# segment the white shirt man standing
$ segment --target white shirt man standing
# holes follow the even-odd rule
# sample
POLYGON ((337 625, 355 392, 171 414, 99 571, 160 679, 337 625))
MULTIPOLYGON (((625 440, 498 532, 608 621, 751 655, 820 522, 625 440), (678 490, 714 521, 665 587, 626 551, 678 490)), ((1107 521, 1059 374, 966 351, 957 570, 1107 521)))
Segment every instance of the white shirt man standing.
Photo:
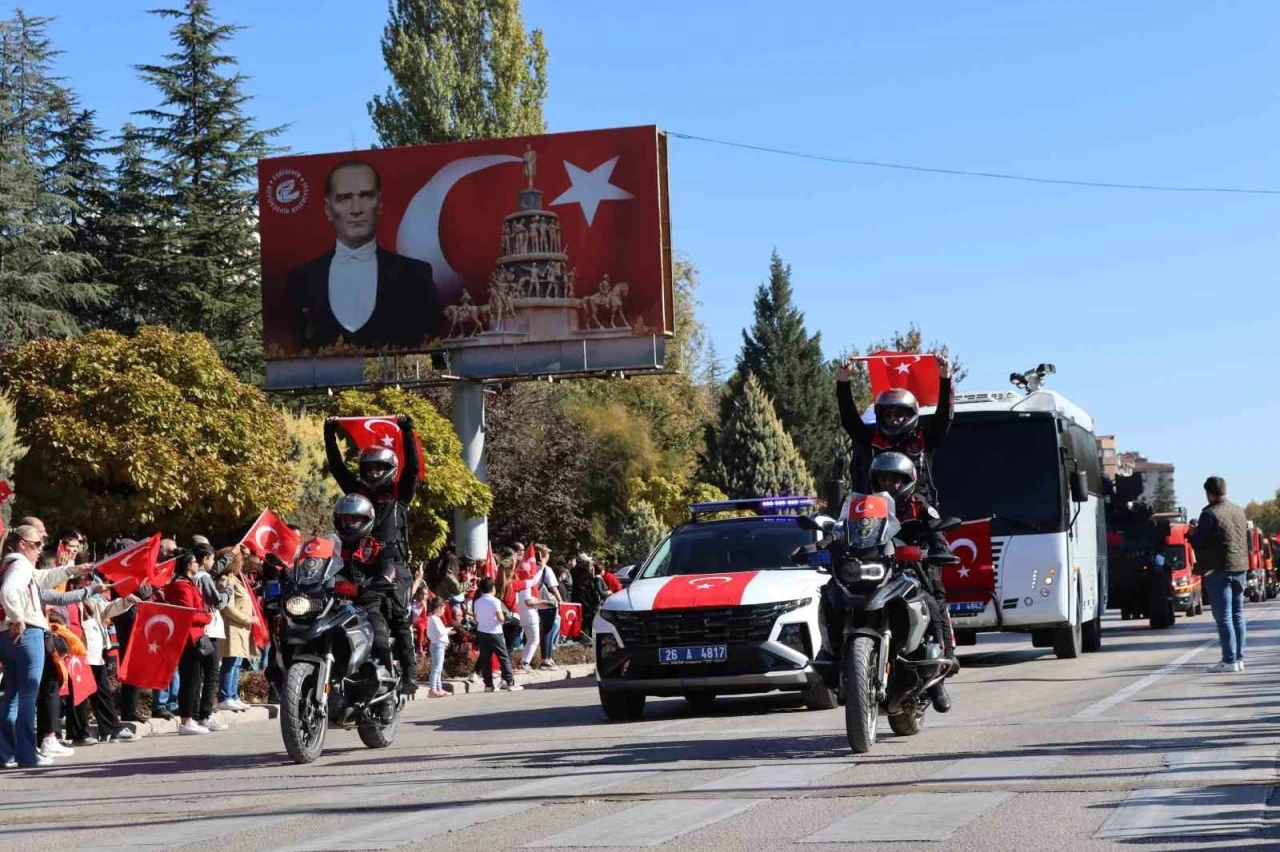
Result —
POLYGON ((515 683, 509 654, 503 634, 503 626, 505 619, 505 608, 502 603, 494 594, 494 584, 491 578, 483 578, 477 588, 478 594, 473 604, 477 625, 477 647, 478 655, 476 670, 483 678, 486 692, 494 692, 493 673, 493 656, 497 657, 501 671, 503 691, 518 691, 523 688, 515 683))

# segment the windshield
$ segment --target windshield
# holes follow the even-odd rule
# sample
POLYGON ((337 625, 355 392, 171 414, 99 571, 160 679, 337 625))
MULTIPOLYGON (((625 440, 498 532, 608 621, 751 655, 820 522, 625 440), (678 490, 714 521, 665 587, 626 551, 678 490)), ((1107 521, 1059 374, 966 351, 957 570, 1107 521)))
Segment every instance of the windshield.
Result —
POLYGON ((1185 567, 1185 548, 1181 545, 1167 546, 1162 551, 1165 561, 1167 567, 1174 571, 1180 570, 1185 567))
POLYGON ((699 574, 714 574, 795 568, 812 569, 791 564, 791 554, 796 548, 815 542, 815 534, 800 528, 792 517, 694 524, 676 530, 658 546, 636 576, 640 579, 699 574))
POLYGON ((992 535, 1004 535, 1062 531, 1064 527, 1062 504, 1063 488, 1054 420, 1048 416, 993 420, 956 418, 944 443, 936 452, 933 465, 933 476, 942 515, 971 520, 993 517, 992 535))

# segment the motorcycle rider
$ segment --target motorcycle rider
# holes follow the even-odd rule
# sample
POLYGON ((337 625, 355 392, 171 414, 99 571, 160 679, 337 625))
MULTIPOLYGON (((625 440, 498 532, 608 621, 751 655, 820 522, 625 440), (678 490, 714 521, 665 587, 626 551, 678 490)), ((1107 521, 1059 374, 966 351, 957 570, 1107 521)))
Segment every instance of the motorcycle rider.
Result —
POLYGON ((403 471, 397 480, 400 459, 389 447, 371 446, 359 452, 358 476, 351 473, 337 444, 337 418, 328 418, 325 423, 325 442, 329 469, 346 497, 339 500, 334 513, 335 528, 344 544, 344 556, 361 576, 362 600, 356 602, 372 613, 376 611, 382 614, 404 668, 402 682, 404 695, 411 696, 416 692, 416 659, 409 613, 409 596, 412 580, 407 525, 408 508, 412 500, 421 468, 421 460, 411 418, 402 414, 396 419, 403 437, 404 457, 403 471), (365 502, 347 499, 361 497, 365 502))
MULTIPOLYGON (((887 451, 874 456, 869 471, 872 492, 887 492, 895 502, 896 516, 899 521, 917 520, 926 522, 940 520, 939 514, 917 491, 917 476, 915 466, 906 455, 893 451, 887 451)), ((949 674, 958 670, 944 584, 938 567, 926 561, 919 567, 936 639, 942 646, 951 666, 949 674)), ((935 710, 943 714, 950 709, 951 703, 944 681, 940 681, 928 690, 935 710)), ((929 552, 951 554, 944 536, 936 532, 931 534, 929 552)))
POLYGON ((934 415, 926 426, 920 426, 919 405, 914 394, 904 389, 889 389, 881 392, 875 399, 875 426, 863 422, 853 397, 850 381, 853 371, 853 360, 846 360, 837 372, 837 398, 842 424, 854 444, 854 454, 850 464, 853 490, 862 494, 870 490, 866 475, 873 457, 885 452, 895 451, 909 457, 917 472, 917 489, 928 503, 936 506, 938 501, 932 477, 932 460, 934 451, 943 443, 950 427, 953 411, 952 407, 951 366, 943 355, 935 355, 938 367, 939 387, 938 403, 934 415))

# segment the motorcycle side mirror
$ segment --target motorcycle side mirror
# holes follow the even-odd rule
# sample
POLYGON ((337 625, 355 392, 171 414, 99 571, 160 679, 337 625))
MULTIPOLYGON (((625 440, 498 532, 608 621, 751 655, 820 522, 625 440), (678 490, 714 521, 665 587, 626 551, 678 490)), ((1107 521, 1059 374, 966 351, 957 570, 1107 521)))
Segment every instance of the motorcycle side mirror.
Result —
POLYGON ((1079 470, 1072 473, 1070 477, 1070 488, 1072 501, 1076 503, 1086 503, 1089 497, 1087 476, 1085 471, 1079 470))
POLYGON ((961 519, 952 516, 941 519, 934 527, 934 530, 940 532, 948 531, 959 528, 964 523, 961 519))
POLYGON ((825 514, 818 514, 811 516, 799 515, 796 519, 798 526, 805 530, 826 533, 833 529, 837 523, 835 519, 825 514))
POLYGON ((953 554, 948 552, 935 552, 927 555, 925 560, 928 564, 940 567, 958 565, 962 563, 961 559, 953 554))

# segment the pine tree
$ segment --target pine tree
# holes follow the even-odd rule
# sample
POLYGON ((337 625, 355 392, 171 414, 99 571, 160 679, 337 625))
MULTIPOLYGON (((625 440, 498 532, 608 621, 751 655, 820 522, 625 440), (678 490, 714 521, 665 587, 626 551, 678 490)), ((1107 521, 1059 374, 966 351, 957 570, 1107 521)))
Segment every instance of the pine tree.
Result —
POLYGON ((775 250, 771 256, 769 281, 758 288, 755 300, 755 321, 750 331, 743 330, 743 344, 737 367, 738 375, 755 374, 764 392, 773 399, 778 417, 814 476, 825 487, 842 440, 836 405, 832 365, 823 358, 820 333, 810 336, 805 327, 803 313, 794 305, 790 266, 785 264, 775 250))
POLYGON ((1152 499, 1152 509, 1157 512, 1172 512, 1177 510, 1177 497, 1172 476, 1162 474, 1158 476, 1152 499))
POLYGON ((367 105, 381 144, 388 146, 412 145, 495 137, 539 134, 545 130, 541 107, 546 95, 546 51, 541 30, 526 33, 519 0, 392 0, 382 42, 383 57, 393 82, 384 96, 375 96, 367 105))
POLYGON ((113 286, 116 295, 101 313, 98 325, 132 335, 148 318, 152 291, 162 280, 160 265, 164 260, 163 232, 152 194, 153 180, 146 154, 145 145, 135 124, 126 123, 109 152, 114 159, 114 167, 107 179, 108 192, 99 229, 110 249, 102 260, 101 278, 113 286))
POLYGON ((138 113, 151 123, 138 132, 155 160, 152 191, 157 203, 157 218, 151 224, 163 241, 164 264, 153 267, 154 277, 136 291, 141 300, 133 307, 143 322, 165 324, 181 331, 201 331, 210 337, 223 361, 244 379, 256 379, 261 373, 261 298, 255 188, 257 160, 275 151, 269 141, 284 128, 258 129, 245 111, 248 100, 235 58, 223 52, 226 43, 241 27, 217 23, 210 13, 208 0, 188 0, 183 8, 155 10, 154 14, 175 21, 171 34, 176 49, 164 57, 168 65, 138 65, 139 76, 160 90, 161 106, 138 113))
POLYGON ((58 120, 66 115, 73 96, 50 75, 55 52, 46 34, 48 18, 30 17, 19 11, 13 19, 0 23, 0 351, 41 336, 71 336, 81 331, 76 314, 102 300, 102 291, 86 281, 91 258, 74 245, 71 216, 76 210, 76 201, 66 193, 68 179, 57 171, 58 120))
POLYGON ((714 434, 709 450, 715 457, 713 469, 707 471, 708 479, 733 499, 774 494, 812 494, 814 482, 802 457, 782 425, 771 401, 754 374, 748 373, 741 383, 741 393, 726 394, 725 417, 714 434))

